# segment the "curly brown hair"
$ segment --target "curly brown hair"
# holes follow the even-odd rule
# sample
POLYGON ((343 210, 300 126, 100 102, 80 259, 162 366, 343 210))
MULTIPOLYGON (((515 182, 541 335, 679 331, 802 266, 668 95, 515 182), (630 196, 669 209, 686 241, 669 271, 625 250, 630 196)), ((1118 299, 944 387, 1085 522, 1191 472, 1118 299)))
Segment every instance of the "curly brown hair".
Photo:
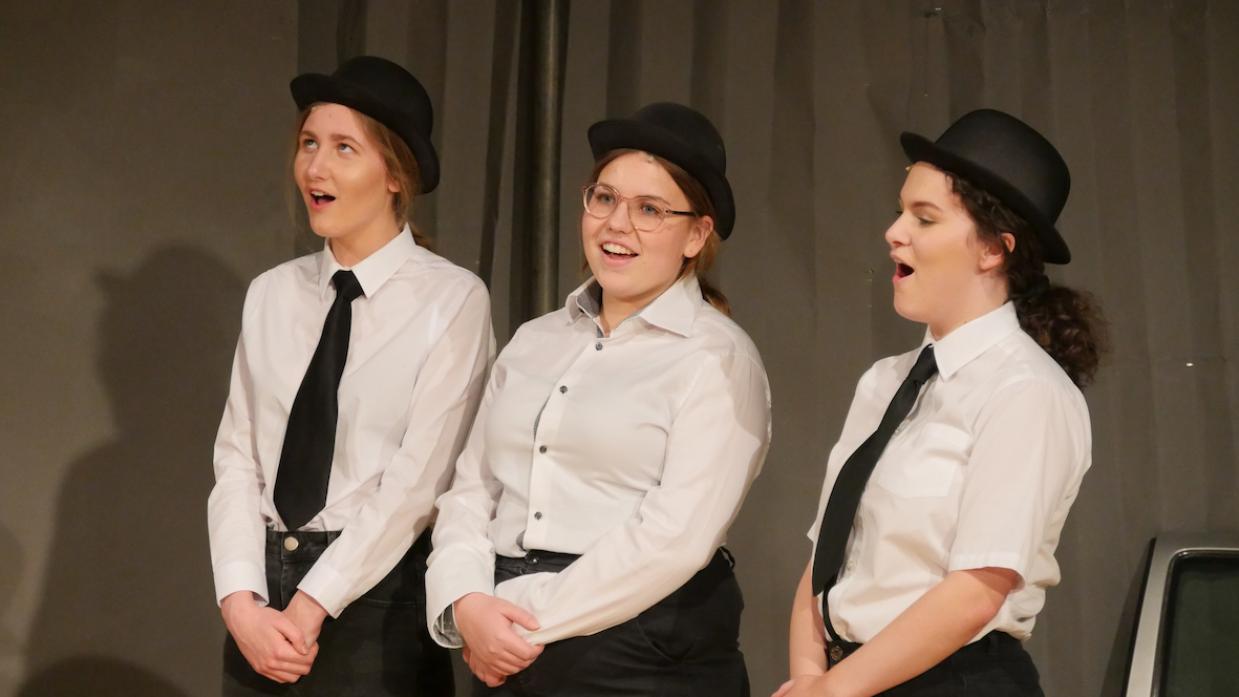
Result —
POLYGON ((1022 328, 1058 363, 1077 386, 1083 387, 1093 380, 1102 355, 1108 350, 1107 327, 1098 302, 1092 294, 1053 284, 1046 274, 1043 253, 1038 239, 1026 221, 990 193, 957 174, 946 172, 953 191, 960 199, 976 226, 978 235, 984 241, 997 242, 1004 251, 1003 269, 1007 277, 1009 298, 1014 304, 1022 328), (1002 232, 1010 232, 1015 238, 1014 248, 1010 249, 1001 241, 1002 232))

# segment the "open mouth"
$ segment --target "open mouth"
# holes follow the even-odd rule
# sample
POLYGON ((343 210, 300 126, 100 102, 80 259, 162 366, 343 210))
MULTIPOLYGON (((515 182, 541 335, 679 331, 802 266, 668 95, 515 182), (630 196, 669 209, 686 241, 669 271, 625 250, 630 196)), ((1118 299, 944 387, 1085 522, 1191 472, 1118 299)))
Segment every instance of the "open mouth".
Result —
POLYGON ((625 259, 634 258, 639 255, 634 251, 624 246, 614 242, 604 242, 601 246, 604 256, 613 259, 625 259))
POLYGON ((914 268, 904 263, 897 262, 896 264, 895 275, 897 279, 905 278, 915 273, 914 268))
POLYGON ((334 201, 336 197, 321 191, 315 190, 311 190, 309 194, 314 204, 320 205, 334 201))

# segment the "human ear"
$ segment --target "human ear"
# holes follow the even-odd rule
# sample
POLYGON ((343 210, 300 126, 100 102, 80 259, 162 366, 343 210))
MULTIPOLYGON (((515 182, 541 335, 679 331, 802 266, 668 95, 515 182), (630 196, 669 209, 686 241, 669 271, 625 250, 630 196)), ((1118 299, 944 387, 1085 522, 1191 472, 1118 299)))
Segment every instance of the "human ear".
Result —
POLYGON ((1005 255, 1014 251, 1016 241, 1014 235, 1009 232, 1002 232, 997 240, 987 241, 981 245, 979 264, 981 270, 987 272, 1001 267, 1004 261, 1005 255))
POLYGON ((714 226, 714 222, 711 217, 706 216, 697 220, 690 230, 684 246, 683 255, 686 258, 692 258, 699 254, 709 236, 713 234, 714 226))

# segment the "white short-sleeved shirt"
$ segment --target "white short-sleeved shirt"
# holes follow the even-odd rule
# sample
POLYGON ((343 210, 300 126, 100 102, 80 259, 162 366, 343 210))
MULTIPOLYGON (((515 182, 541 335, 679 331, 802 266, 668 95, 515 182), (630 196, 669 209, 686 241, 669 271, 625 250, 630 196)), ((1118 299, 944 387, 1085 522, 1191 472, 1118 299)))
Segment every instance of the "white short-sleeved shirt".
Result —
MULTIPOLYGON (((1082 394, 1050 356, 1021 329, 1013 305, 1008 303, 934 341, 928 334, 923 345, 933 343, 939 373, 923 387, 916 406, 892 437, 863 492, 838 581, 829 594, 830 623, 848 640, 866 643, 951 571, 990 567, 1013 569, 1022 579, 993 619, 973 639, 997 629, 1022 639, 1030 634, 1048 589, 1061 579, 1054 554, 1065 519, 1091 461, 1091 436, 1088 409, 1082 394)), ((876 362, 861 378, 839 439, 830 454, 817 517, 808 534, 815 544, 825 506, 840 468, 856 448, 875 430, 886 408, 920 353, 921 348, 876 362)))
POLYGON ((676 283, 654 301, 603 337, 598 324, 599 286, 591 280, 570 295, 564 308, 524 324, 496 360, 477 420, 458 462, 454 486, 441 497, 427 579, 428 619, 436 642, 459 647, 459 639, 445 610, 468 592, 492 593, 532 612, 542 628, 528 637, 538 643, 591 634, 629 620, 673 592, 707 564, 724 537, 766 455, 770 434, 769 387, 757 350, 740 327, 703 300, 698 282, 691 276, 676 283), (582 555, 564 572, 528 574, 494 587, 494 555, 518 557, 533 549, 582 555))
MULTIPOLYGON (((349 351, 338 391, 338 421, 326 505, 302 530, 342 531, 298 585, 334 616, 388 573, 432 520, 434 499, 449 486, 452 465, 463 444, 483 389, 494 346, 487 289, 477 276, 416 245, 408 228, 352 268, 365 294, 353 301, 349 351)), ((330 279, 341 268, 329 248, 268 269, 251 283, 247 294, 229 394, 213 452, 216 482, 208 501, 209 535, 217 599, 245 589, 266 599, 265 532, 286 529, 272 499, 289 411, 322 332, 324 320, 336 295, 330 279)))

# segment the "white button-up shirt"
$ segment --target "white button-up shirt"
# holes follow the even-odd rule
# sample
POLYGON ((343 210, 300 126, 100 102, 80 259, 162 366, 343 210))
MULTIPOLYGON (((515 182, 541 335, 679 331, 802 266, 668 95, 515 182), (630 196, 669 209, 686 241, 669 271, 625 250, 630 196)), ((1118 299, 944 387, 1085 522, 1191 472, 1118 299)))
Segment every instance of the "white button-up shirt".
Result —
MULTIPOLYGON (((352 268, 365 294, 353 301, 350 346, 338 393, 338 422, 326 507, 301 529, 341 532, 298 585, 334 616, 386 575, 430 522, 435 498, 446 489, 484 385, 494 346, 487 289, 475 275, 416 245, 408 229, 352 268)), ((285 530, 272 498, 289 411, 322 332, 325 317, 336 295, 330 278, 341 267, 328 249, 276 266, 253 280, 247 293, 229 394, 215 445, 214 460, 216 483, 207 504, 210 541, 217 599, 245 589, 266 600, 265 530, 285 530)))
MULTIPOLYGON (((1013 305, 1008 303, 960 327, 932 344, 940 372, 923 387, 916 407, 893 435, 864 490, 838 581, 828 596, 831 623, 848 640, 865 643, 951 571, 991 567, 1011 569, 1022 579, 992 620, 973 639, 997 629, 1022 639, 1029 636, 1047 590, 1061 578, 1054 554, 1065 519, 1092 458, 1089 414, 1082 394, 1058 365, 1020 327, 1013 305)), ((807 534, 815 542, 829 493, 846 459, 875 430, 889 402, 921 352, 921 348, 876 362, 861 378, 839 439, 831 452, 816 521, 807 534)))
POLYGON ((523 325, 497 359, 469 441, 457 464, 456 481, 442 498, 427 579, 428 617, 435 639, 445 646, 461 645, 445 609, 470 591, 494 594, 532 612, 542 627, 527 638, 538 643, 591 634, 627 621, 674 591, 705 566, 720 545, 766 455, 770 434, 769 386, 757 349, 739 326, 704 301, 695 277, 680 280, 645 308, 603 337, 597 319, 599 286, 591 280, 571 294, 564 308, 523 325), (562 573, 531 573, 494 587, 494 554, 517 557, 536 549, 582 555, 562 573))

